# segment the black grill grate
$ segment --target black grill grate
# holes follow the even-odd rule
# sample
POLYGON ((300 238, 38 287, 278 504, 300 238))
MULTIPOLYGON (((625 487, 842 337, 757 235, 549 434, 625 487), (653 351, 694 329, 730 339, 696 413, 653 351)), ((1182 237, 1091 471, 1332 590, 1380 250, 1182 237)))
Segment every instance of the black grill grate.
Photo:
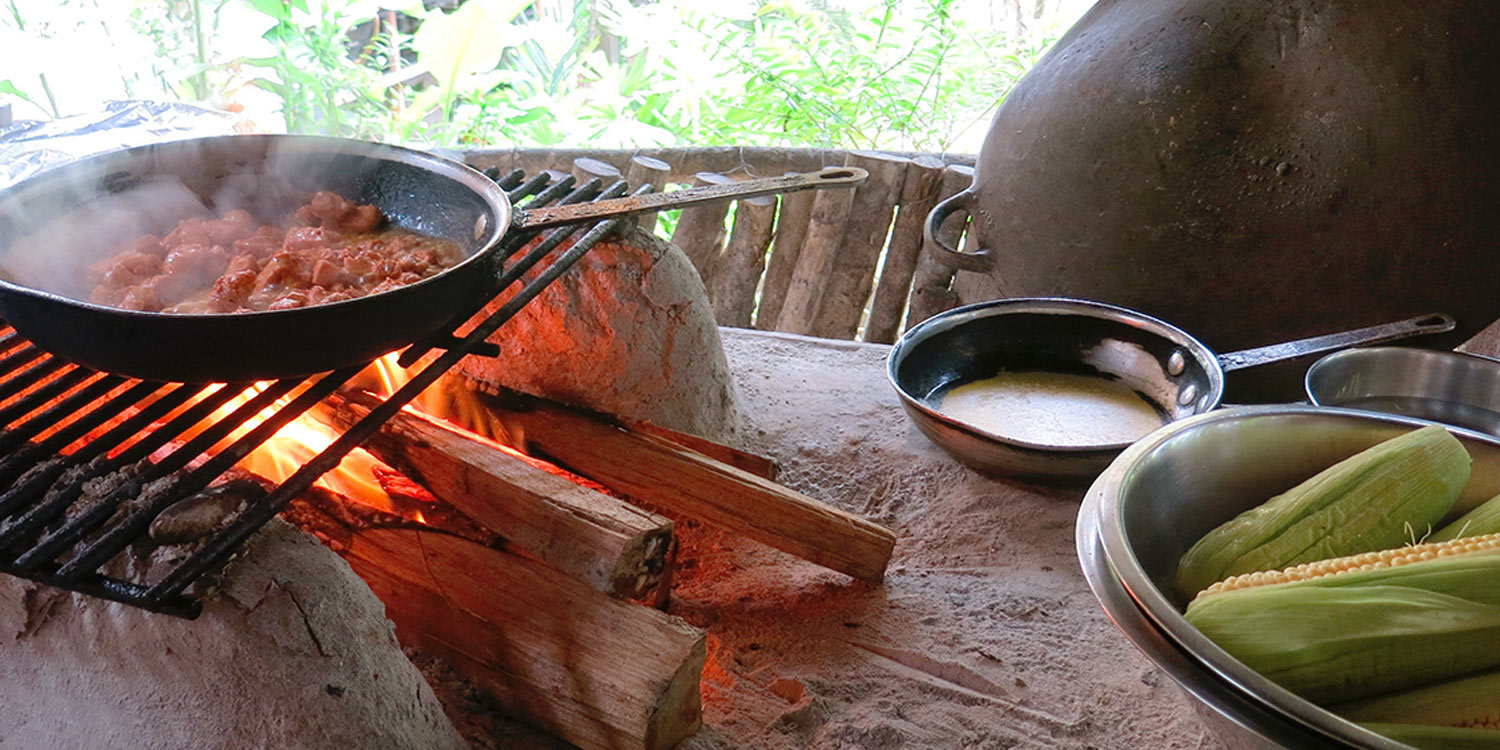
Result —
MULTIPOLYGON (((513 232, 502 240, 501 257, 505 259, 495 283, 496 294, 510 289, 568 238, 581 231, 583 235, 500 307, 461 337, 455 333, 490 301, 476 300, 441 333, 407 348, 400 363, 411 368, 426 353, 443 349, 384 402, 226 526, 199 543, 195 550, 154 582, 142 585, 109 575, 101 569, 146 534, 152 521, 166 508, 203 489, 278 431, 350 380, 363 366, 268 384, 225 416, 213 416, 255 385, 242 383, 202 385, 141 382, 76 366, 39 350, 11 329, 0 333, 0 403, 0 446, 0 514, 0 572, 159 612, 190 618, 201 612, 201 603, 187 587, 228 558, 250 536, 463 357, 471 354, 494 355, 498 348, 484 341, 621 223, 617 218, 590 225, 556 228, 524 256, 514 257, 538 232, 513 232), (108 493, 89 508, 73 508, 90 481, 129 469, 108 493), (272 408, 273 412, 249 430, 243 428, 272 408), (123 416, 116 426, 94 435, 100 427, 123 416), (153 463, 141 462, 172 446, 153 463)), ((623 196, 628 188, 621 181, 604 188, 597 178, 575 188, 573 177, 554 178, 545 172, 528 177, 519 170, 507 175, 490 174, 516 204, 529 209, 623 196)))

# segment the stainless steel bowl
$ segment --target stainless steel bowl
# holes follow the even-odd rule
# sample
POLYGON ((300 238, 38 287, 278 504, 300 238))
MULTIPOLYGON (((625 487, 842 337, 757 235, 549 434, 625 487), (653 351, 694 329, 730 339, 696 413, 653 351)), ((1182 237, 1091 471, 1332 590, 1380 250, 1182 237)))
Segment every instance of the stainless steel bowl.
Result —
MULTIPOLYGON (((1240 664, 1187 623, 1169 588, 1179 558, 1197 539, 1222 522, 1317 473, 1333 463, 1388 438, 1427 423, 1421 420, 1354 410, 1307 406, 1238 407, 1193 417, 1166 426, 1125 450, 1090 487, 1080 511, 1078 526, 1079 553, 1085 574, 1104 608, 1121 630, 1211 713, 1243 717, 1236 725, 1276 746, 1297 747, 1342 746, 1388 750, 1405 747, 1358 727, 1296 696, 1240 664)), ((1454 512, 1461 512, 1500 492, 1500 441, 1469 430, 1453 429, 1473 458, 1473 471, 1454 512)))
POLYGON ((1354 408, 1416 417, 1474 430, 1500 437, 1500 360, 1460 352, 1423 350, 1399 347, 1371 347, 1344 351, 1323 357, 1311 366, 1305 376, 1306 393, 1313 404, 1354 408))

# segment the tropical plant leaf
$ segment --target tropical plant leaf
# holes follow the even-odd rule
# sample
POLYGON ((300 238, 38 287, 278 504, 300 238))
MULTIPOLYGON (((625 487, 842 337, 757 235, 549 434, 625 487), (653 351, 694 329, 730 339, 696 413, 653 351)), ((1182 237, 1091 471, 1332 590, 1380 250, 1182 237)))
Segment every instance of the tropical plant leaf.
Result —
POLYGON ((532 4, 533 0, 471 0, 450 14, 431 13, 413 36, 412 45, 420 60, 437 81, 439 87, 450 93, 462 78, 496 68, 500 63, 505 47, 513 43, 512 20, 523 10, 532 4))
POLYGON ((4 79, 0 81, 0 94, 7 94, 18 98, 32 104, 37 104, 33 99, 17 87, 8 79, 4 79))

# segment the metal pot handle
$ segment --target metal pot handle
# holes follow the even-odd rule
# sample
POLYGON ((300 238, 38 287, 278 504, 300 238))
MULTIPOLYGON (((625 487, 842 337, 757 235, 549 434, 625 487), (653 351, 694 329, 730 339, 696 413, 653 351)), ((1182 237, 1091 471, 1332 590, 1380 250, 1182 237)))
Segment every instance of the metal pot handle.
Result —
POLYGON ((1441 313, 1433 313, 1396 322, 1223 354, 1218 357, 1224 371, 1236 370, 1313 354, 1356 346, 1380 343, 1420 335, 1453 331, 1457 322, 1452 316, 1441 313))
POLYGON ((995 260, 990 250, 982 247, 970 252, 963 252, 951 246, 939 236, 939 231, 947 218, 958 210, 969 213, 975 194, 971 189, 966 189, 938 203, 928 214, 923 229, 924 241, 933 257, 943 264, 956 270, 987 272, 993 267, 995 260))

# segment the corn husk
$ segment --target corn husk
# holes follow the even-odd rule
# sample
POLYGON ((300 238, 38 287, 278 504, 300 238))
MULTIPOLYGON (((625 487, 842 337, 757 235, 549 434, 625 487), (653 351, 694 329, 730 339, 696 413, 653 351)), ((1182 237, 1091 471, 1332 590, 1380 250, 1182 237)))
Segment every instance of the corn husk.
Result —
POLYGON ((1176 581, 1178 593, 1186 600, 1213 583, 1233 575, 1277 569, 1296 564, 1392 547, 1421 538, 1450 511, 1470 474, 1470 459, 1462 444, 1441 426, 1431 425, 1383 442, 1338 463, 1297 486, 1217 527, 1202 538, 1181 558, 1176 581))
POLYGON ((1360 724, 1366 729, 1419 750, 1500 750, 1500 731, 1427 725, 1370 722, 1360 724))
POLYGON ((1289 582, 1228 591, 1199 598, 1190 604, 1185 614, 1187 621, 1243 664, 1304 698, 1327 706, 1500 667, 1500 581, 1500 551, 1492 550, 1289 582))
POLYGON ((1330 709, 1351 721, 1440 726, 1489 730, 1500 743, 1500 691, 1500 672, 1492 671, 1459 679, 1442 682, 1335 706, 1330 709))
POLYGON ((1458 519, 1435 532, 1425 541, 1441 541, 1478 536, 1500 532, 1500 495, 1484 502, 1458 519))

